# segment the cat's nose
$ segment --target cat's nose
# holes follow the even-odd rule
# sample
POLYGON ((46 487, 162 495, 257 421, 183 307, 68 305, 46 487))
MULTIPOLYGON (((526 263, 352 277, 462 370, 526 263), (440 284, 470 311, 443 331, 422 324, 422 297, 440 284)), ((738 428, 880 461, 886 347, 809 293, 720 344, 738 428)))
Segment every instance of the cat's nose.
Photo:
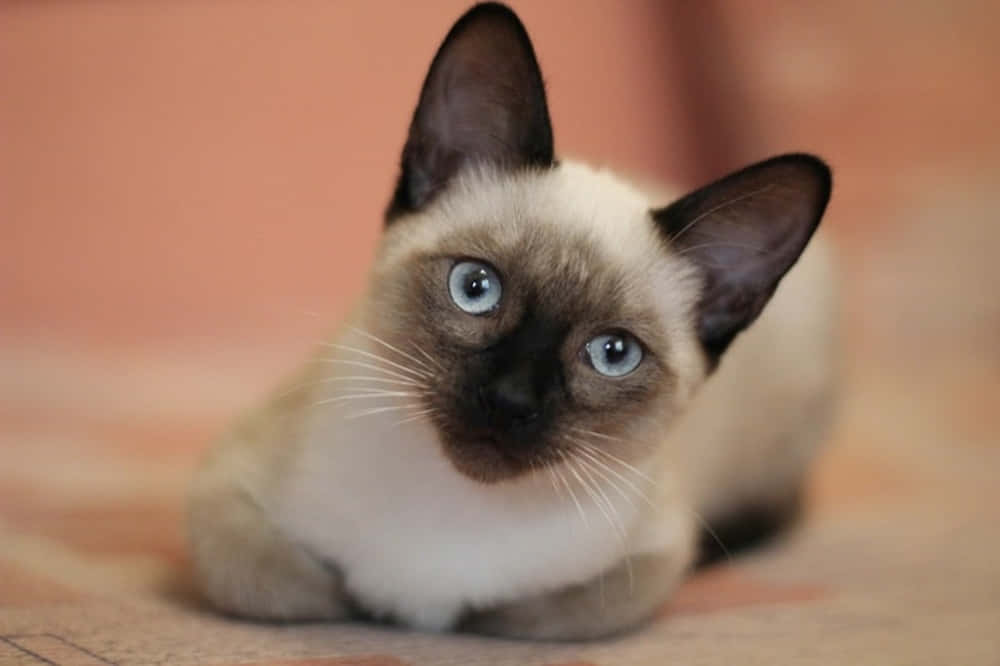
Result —
POLYGON ((491 426, 505 429, 527 424, 537 418, 541 402, 534 385, 530 367, 525 367, 501 376, 480 387, 479 392, 480 404, 491 426))

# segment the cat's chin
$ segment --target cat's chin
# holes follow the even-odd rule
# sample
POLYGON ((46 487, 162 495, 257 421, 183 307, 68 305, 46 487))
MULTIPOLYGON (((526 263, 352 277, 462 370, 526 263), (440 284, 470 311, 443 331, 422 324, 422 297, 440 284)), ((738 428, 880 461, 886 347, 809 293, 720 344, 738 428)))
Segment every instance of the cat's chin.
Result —
POLYGON ((492 435, 458 436, 442 434, 441 440, 444 453, 455 469, 461 474, 477 482, 490 485, 512 480, 530 474, 532 470, 540 466, 537 454, 517 455, 511 452, 511 447, 492 435))

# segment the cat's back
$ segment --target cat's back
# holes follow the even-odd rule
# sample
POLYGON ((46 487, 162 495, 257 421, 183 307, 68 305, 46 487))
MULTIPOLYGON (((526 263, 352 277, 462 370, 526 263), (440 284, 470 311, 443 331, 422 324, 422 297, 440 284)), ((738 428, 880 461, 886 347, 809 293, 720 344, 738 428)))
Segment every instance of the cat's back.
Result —
POLYGON ((835 255, 824 233, 817 233, 799 260, 786 275, 761 317, 735 340, 712 377, 705 384, 671 435, 671 449, 686 457, 694 506, 708 517, 725 518, 739 507, 781 510, 796 497, 804 470, 825 438, 835 403, 839 372, 837 330, 838 318, 835 255))

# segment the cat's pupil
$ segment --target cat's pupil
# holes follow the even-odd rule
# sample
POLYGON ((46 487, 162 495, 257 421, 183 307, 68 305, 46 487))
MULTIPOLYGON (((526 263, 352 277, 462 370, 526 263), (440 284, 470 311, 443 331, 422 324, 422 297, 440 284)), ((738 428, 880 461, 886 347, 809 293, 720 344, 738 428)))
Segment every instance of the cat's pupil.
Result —
POLYGON ((485 270, 481 269, 471 273, 467 277, 464 291, 466 296, 471 299, 475 299, 480 297, 490 289, 490 281, 488 275, 485 270))
POLYGON ((625 339, 621 337, 613 337, 604 342, 603 349, 607 363, 611 365, 618 364, 624 360, 627 352, 625 339))

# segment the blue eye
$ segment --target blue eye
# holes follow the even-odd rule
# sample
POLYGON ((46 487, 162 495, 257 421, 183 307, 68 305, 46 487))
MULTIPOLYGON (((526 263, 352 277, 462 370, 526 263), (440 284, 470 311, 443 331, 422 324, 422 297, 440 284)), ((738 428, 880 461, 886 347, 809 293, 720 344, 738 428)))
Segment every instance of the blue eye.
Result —
POLYGON ((640 363, 643 357, 643 351, 637 340, 625 332, 611 332, 596 336, 586 344, 586 353, 593 368, 600 374, 611 377, 620 377, 633 371, 640 363))
POLYGON ((477 315, 486 313, 496 308, 499 304, 502 293, 501 283, 496 271, 485 263, 473 261, 463 261, 453 267, 449 276, 449 287, 451 298, 459 308, 468 313, 477 315))

